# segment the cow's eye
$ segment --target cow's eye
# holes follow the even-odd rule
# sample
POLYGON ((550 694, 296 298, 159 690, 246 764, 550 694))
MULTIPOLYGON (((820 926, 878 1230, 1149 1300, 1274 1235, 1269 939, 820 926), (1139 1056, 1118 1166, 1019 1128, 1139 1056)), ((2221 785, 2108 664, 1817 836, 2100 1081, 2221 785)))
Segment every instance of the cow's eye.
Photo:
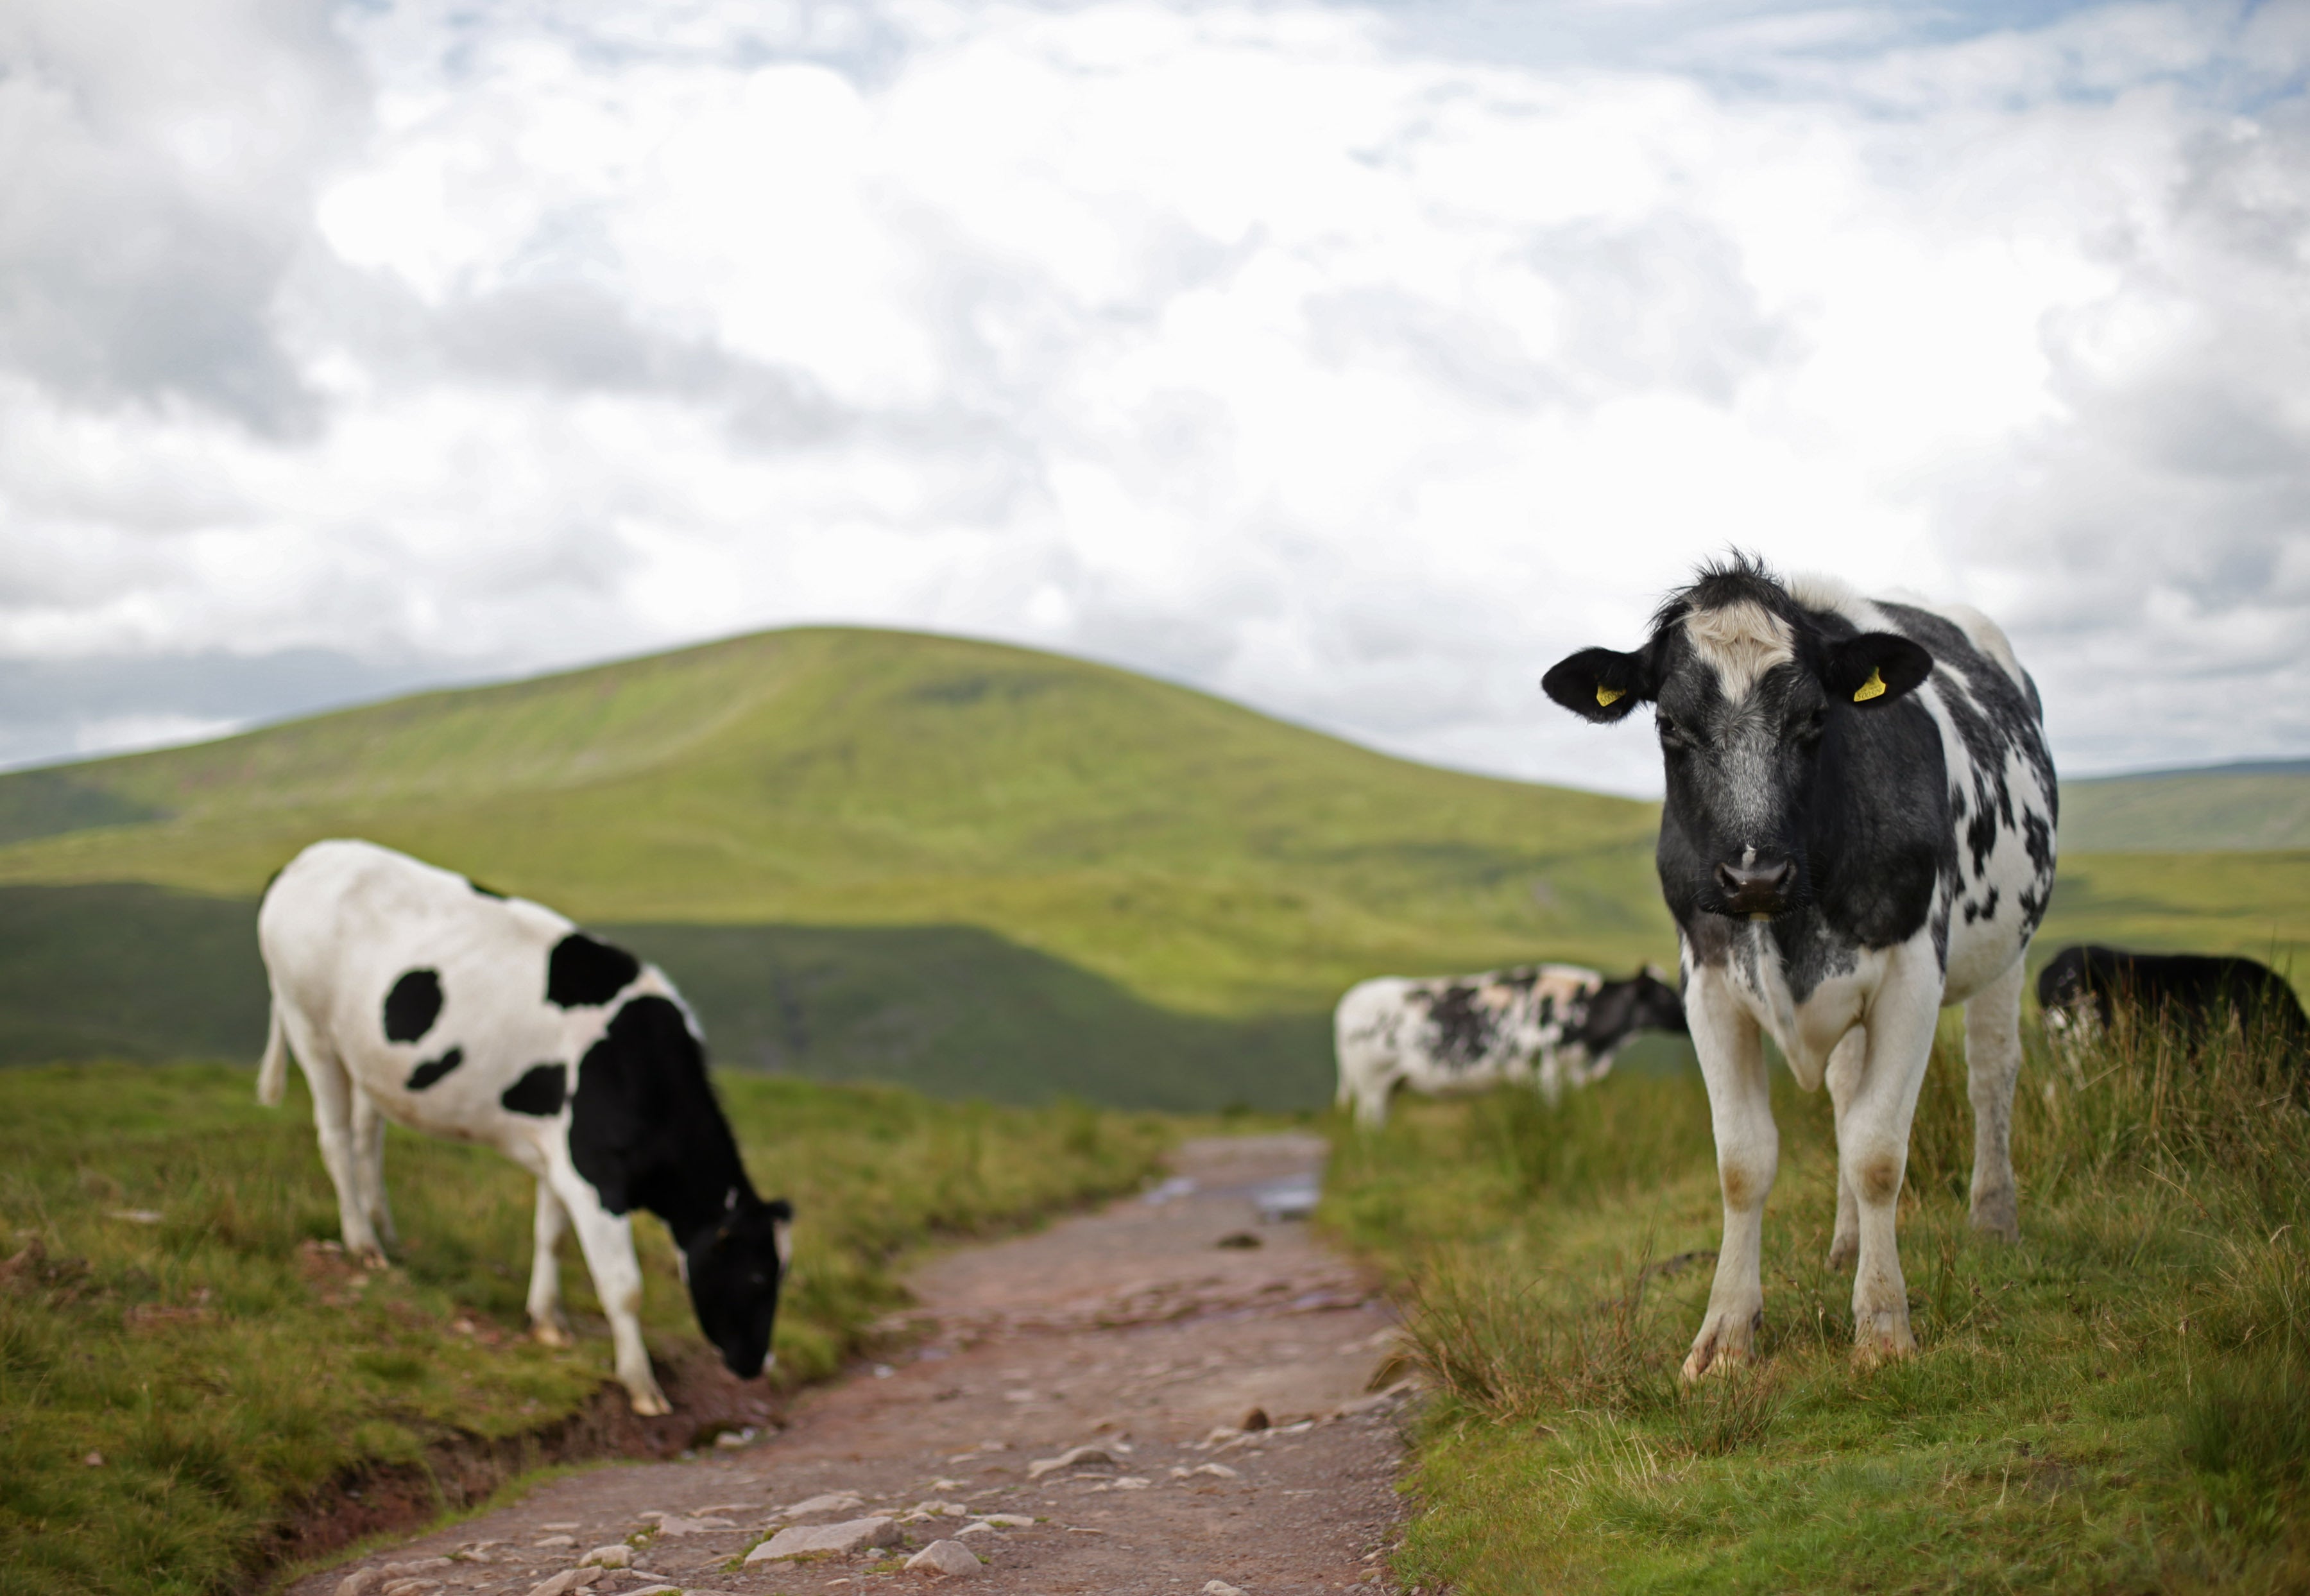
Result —
POLYGON ((1656 717, 1656 724, 1662 744, 1665 748, 1678 750, 1690 748, 1693 740, 1676 722, 1665 714, 1658 714, 1656 717))
POLYGON ((1825 731, 1825 712, 1820 709, 1816 709, 1799 721, 1795 730, 1795 734, 1799 741, 1808 745, 1819 742, 1825 731))

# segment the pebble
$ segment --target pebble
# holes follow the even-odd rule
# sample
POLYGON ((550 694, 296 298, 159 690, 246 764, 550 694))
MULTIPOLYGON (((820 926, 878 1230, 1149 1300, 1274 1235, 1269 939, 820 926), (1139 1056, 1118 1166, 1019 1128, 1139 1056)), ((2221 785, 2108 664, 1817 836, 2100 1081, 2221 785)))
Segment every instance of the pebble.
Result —
POLYGON ((532 1543, 534 1549, 548 1549, 574 1547, 577 1543, 574 1537, 566 1533, 545 1536, 532 1543))
POLYGON ((1246 1596, 1243 1590, 1216 1579, 1208 1582, 1202 1589, 1202 1596, 1246 1596))
MULTIPOLYGON (((671 1537, 681 1537, 736 1528, 734 1522, 725 1517, 719 1516, 690 1517, 667 1514, 657 1521, 659 1534, 671 1537)), ((568 1544, 575 1544, 566 1537, 562 1540, 568 1544)))
POLYGON ((542 1582, 531 1588, 526 1596, 565 1596, 566 1592, 591 1586, 603 1577, 604 1570, 597 1568, 568 1569, 542 1582))
POLYGON ((404 1579, 388 1583, 381 1588, 380 1596, 427 1596, 442 1589, 442 1583, 437 1580, 419 1579, 404 1579))
POLYGON ((746 1564, 785 1559, 816 1553, 831 1553, 847 1556, 864 1548, 894 1545, 900 1540, 897 1521, 886 1516, 874 1516, 816 1526, 789 1525, 746 1555, 746 1564))
POLYGON ((864 1505, 863 1498, 855 1493, 845 1491, 821 1494, 785 1507, 775 1509, 772 1516, 800 1518, 822 1513, 855 1511, 864 1505))
POLYGON ((1239 1471, 1227 1465, 1214 1462, 1207 1462, 1192 1469, 1174 1465, 1168 1471, 1169 1478, 1179 1479, 1190 1479, 1198 1476, 1208 1476, 1224 1479, 1240 1478, 1239 1471))
POLYGON ((1087 1463, 1112 1463, 1116 1460, 1106 1447, 1094 1444, 1085 1444, 1072 1448, 1055 1457, 1031 1461, 1028 1466, 1028 1477, 1032 1479, 1056 1470, 1087 1463))
POLYGON ((927 1572, 941 1575, 960 1576, 976 1574, 984 1566, 980 1559, 957 1540, 942 1540, 934 1542, 908 1560, 905 1566, 908 1570, 927 1572))
POLYGON ((1037 1522, 1030 1516, 1012 1514, 994 1513, 980 1515, 982 1522, 999 1528, 1029 1528, 1037 1522))
POLYGON ((347 1575, 341 1580, 335 1589, 335 1596, 370 1596, 380 1590, 385 1582, 381 1571, 373 1567, 365 1567, 347 1575))
POLYGON ((632 1566, 632 1548, 623 1543, 612 1543, 591 1549, 579 1559, 579 1566, 595 1566, 607 1569, 626 1570, 632 1566))

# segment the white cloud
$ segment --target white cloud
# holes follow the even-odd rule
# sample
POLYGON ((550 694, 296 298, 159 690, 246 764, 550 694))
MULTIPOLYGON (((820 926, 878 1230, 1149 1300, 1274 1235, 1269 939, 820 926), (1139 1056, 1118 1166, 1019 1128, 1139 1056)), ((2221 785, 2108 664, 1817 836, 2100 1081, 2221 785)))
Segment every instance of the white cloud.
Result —
MULTIPOLYGON (((0 659, 330 650, 447 675, 553 665, 787 620, 840 619, 957 629, 1101 654, 1429 759, 1639 791, 1657 779, 1645 737, 1595 733, 1544 706, 1536 676, 1570 646, 1633 640, 1654 599, 1699 556, 1741 542, 1779 561, 1978 602, 2003 618, 2046 690, 2059 754, 2079 768, 2304 751, 2310 740, 2310 191, 2302 6, 2083 8, 2030 29, 1827 6, 1562 6, 1512 29, 1481 8, 1227 4, 380 4, 340 12, 198 1, 135 47, 86 4, 32 0, 1 39, 0 152, 37 178, 0 207, 0 659)), ((90 705, 88 725, 189 712, 90 705)), ((44 715, 58 754, 97 735, 44 715)))

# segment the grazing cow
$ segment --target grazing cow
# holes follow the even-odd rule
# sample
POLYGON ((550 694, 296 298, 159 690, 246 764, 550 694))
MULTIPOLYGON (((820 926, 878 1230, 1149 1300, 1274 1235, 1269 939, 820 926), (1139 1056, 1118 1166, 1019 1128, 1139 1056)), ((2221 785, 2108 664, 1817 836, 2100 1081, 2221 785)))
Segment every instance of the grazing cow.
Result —
POLYGON ((1428 1094, 1477 1090, 1502 1082, 1534 1080, 1552 1102, 1566 1084, 1585 1085, 1606 1073, 1618 1049, 1639 1028, 1685 1029, 1678 993, 1649 967, 1629 979, 1606 983, 1594 970, 1541 964, 1463 977, 1420 981, 1388 976, 1362 982, 1343 996, 1334 1014, 1340 1106, 1354 1105, 1358 1123, 1371 1128, 1385 1123, 1389 1098, 1399 1084, 1428 1094))
POLYGON ((1971 610, 1868 600, 1830 580, 1779 581, 1755 559, 1735 555, 1666 599, 1638 651, 1581 650, 1548 671, 1542 687, 1559 704, 1594 723, 1615 722, 1653 703, 1667 784, 1656 860, 1665 899, 1680 930, 1686 1008, 1710 1097, 1724 1211, 1724 1241, 1706 1314, 1682 1369, 1686 1379, 1747 1356, 1761 1316, 1761 1215, 1778 1160, 1760 1029, 1772 1035, 1801 1087, 1830 1090, 1840 1163, 1832 1265, 1858 1261, 1854 1292, 1857 1355, 1867 1360, 1914 1349, 1894 1226, 1914 1112, 1941 1005, 1965 1002, 1969 1094, 1976 1113, 1971 1222, 2002 1238, 2019 1238, 2009 1136, 2026 949, 2046 908, 2054 872, 2056 791, 2036 691, 1997 626, 1971 610))
POLYGON ((535 903, 497 896, 459 876, 367 842, 333 839, 308 846, 270 884, 258 914, 259 941, 272 990, 271 1031, 259 1074, 259 1101, 279 1103, 291 1050, 312 1088, 321 1152, 338 1198, 344 1245, 373 1260, 395 1239, 381 1170, 384 1122, 497 1148, 538 1179, 529 1314, 538 1340, 567 1345, 554 1248, 571 1223, 612 1330, 617 1375, 639 1415, 670 1410, 651 1371, 638 1318, 642 1284, 630 1215, 638 1207, 660 1216, 674 1237, 700 1326, 736 1376, 751 1379, 764 1366, 789 1250, 790 1205, 757 1197, 707 1077, 704 1049, 688 1010, 663 974, 535 903))
POLYGON ((2310 1021, 2287 980, 2261 962, 2242 957, 2138 953, 2083 944, 2062 949, 2040 973, 2036 991, 2048 1030, 2058 1037, 2073 1037, 2112 1026, 2119 1005, 2137 1008, 2151 1019, 2175 1027, 2193 1048, 2236 1014, 2248 1037, 2271 1037, 2297 1063, 2310 1045, 2310 1021))

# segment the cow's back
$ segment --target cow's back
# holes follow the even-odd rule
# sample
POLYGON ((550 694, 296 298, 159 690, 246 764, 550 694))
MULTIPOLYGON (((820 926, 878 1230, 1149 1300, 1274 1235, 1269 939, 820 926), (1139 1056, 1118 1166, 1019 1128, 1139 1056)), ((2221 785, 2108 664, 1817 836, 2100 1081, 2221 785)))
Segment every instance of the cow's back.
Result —
POLYGON ((581 1016, 543 1002, 551 950, 576 929, 569 920, 538 905, 482 892, 464 878, 369 843, 335 839, 310 846, 275 878, 259 910, 259 941, 277 1002, 291 1011, 291 1041, 326 1047, 392 1118, 436 1133, 467 1137, 499 1118, 499 1099, 511 1079, 539 1063, 575 1063, 586 1031, 599 1030, 599 1011, 581 1016))

